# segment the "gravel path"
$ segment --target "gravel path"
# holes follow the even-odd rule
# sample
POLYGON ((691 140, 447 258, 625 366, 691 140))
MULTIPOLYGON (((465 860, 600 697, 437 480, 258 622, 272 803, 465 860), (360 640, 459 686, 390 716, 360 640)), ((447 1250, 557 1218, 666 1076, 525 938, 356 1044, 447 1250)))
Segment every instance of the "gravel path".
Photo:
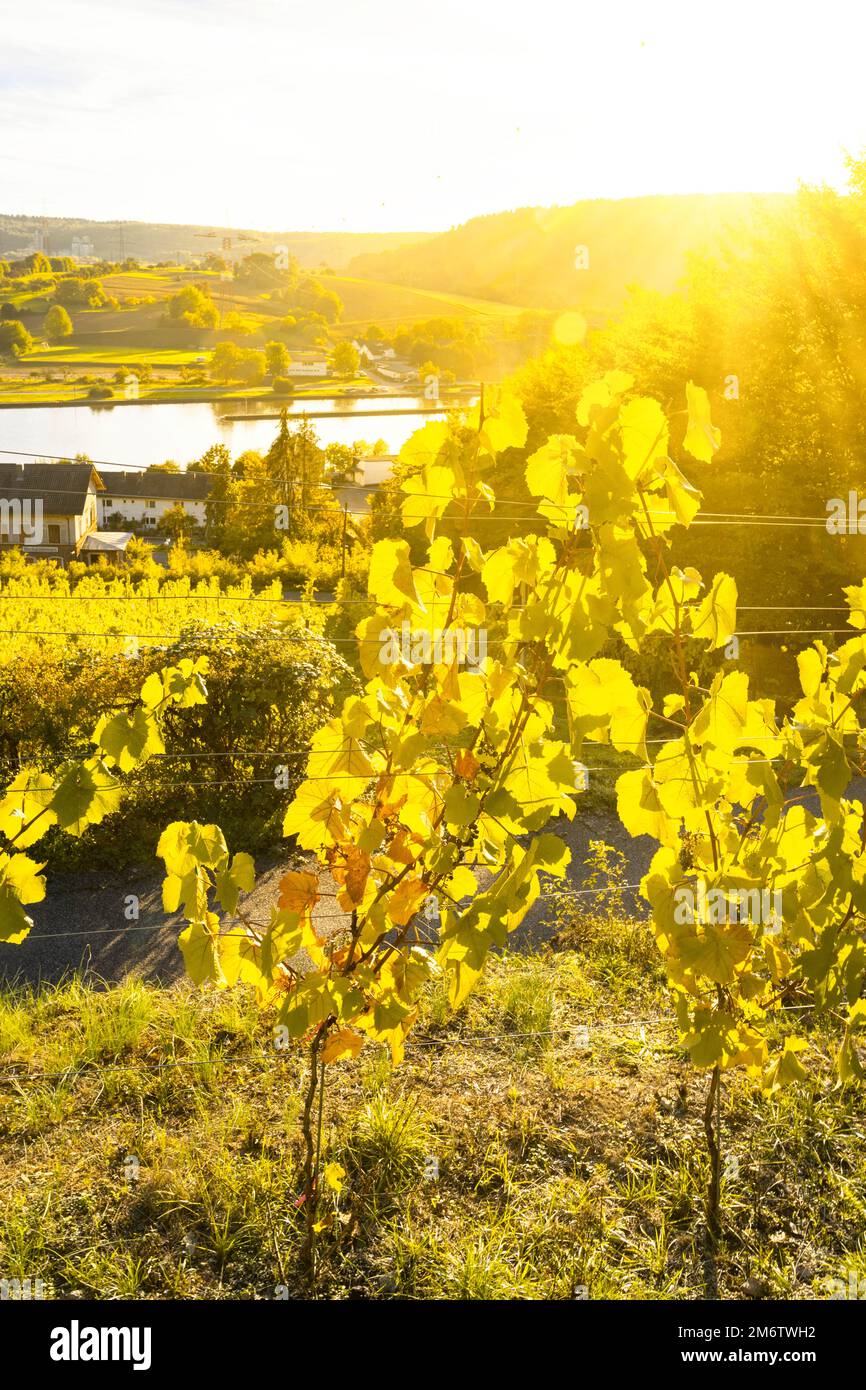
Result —
MULTIPOLYGON (((0 982, 56 981, 71 971, 81 970, 112 983, 131 973, 168 984, 184 976, 184 965, 176 940, 184 922, 179 914, 166 914, 161 901, 162 874, 154 867, 113 874, 106 871, 48 875, 47 899, 29 909, 35 927, 25 942, 17 946, 0 943, 0 982), (130 894, 138 898, 138 919, 126 919, 130 894)), ((605 839, 622 849, 629 858, 629 882, 636 883, 651 858, 654 842, 646 836, 637 841, 626 835, 616 818, 596 815, 551 824, 550 828, 567 840, 572 850, 571 879, 580 886, 586 873, 582 865, 591 839, 605 839)), ((281 848, 256 858, 258 877, 254 893, 244 896, 241 906, 252 918, 266 921, 278 895, 278 880, 288 867, 299 867, 300 861, 281 848)), ((544 893, 512 940, 514 948, 525 950, 552 933, 553 927, 544 922, 544 893)), ((317 905, 314 919, 325 934, 347 920, 333 897, 324 896, 317 905)), ((323 893, 334 893, 337 887, 326 871, 319 882, 323 893)))
MULTIPOLYGON (((20 947, 0 943, 0 983, 55 981, 71 971, 82 970, 112 983, 132 973, 168 984, 185 976, 176 936, 184 924, 178 914, 165 914, 161 899, 162 874, 149 868, 121 873, 48 874, 47 899, 29 910, 36 926, 20 947), (135 893, 140 903, 138 920, 127 920, 125 913, 127 896, 135 893)), ((628 884, 637 884, 650 863, 656 844, 649 836, 634 838, 625 831, 615 815, 581 813, 571 823, 562 818, 546 827, 561 836, 573 852, 568 877, 578 888, 584 884, 587 872, 584 863, 592 840, 604 840, 626 855, 628 884)), ((282 847, 256 858, 258 878, 254 892, 242 900, 241 908, 254 918, 266 920, 278 895, 278 880, 288 867, 301 867, 301 861, 282 847)), ((527 952, 552 935, 556 928, 547 920, 544 890, 523 923, 510 939, 511 948, 527 952)), ((325 935, 347 920, 333 897, 325 896, 318 902, 314 918, 325 935)), ((847 794, 866 800, 866 779, 856 779, 847 794)), ((333 894, 337 887, 326 871, 319 882, 323 892, 333 894)), ((647 908, 634 889, 630 897, 635 910, 643 915, 647 908)), ((811 810, 817 810, 817 799, 807 799, 811 810)))

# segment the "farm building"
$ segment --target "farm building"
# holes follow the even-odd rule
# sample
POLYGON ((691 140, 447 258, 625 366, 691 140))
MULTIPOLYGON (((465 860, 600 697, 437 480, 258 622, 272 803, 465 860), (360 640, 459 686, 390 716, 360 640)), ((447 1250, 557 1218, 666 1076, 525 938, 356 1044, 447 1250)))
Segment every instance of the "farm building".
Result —
POLYGON ((88 561, 97 553, 122 554, 130 537, 127 533, 99 533, 98 497, 105 484, 96 470, 89 462, 76 463, 38 463, 28 464, 0 463, 0 547, 19 547, 32 558, 52 558, 64 565, 75 558, 88 561))

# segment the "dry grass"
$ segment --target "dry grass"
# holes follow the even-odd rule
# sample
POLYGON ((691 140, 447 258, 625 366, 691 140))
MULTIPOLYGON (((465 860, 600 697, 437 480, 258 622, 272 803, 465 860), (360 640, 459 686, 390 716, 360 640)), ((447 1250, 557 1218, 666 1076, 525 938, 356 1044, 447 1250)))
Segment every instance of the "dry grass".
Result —
MULTIPOLYGON (((433 986, 404 1064, 394 1071, 384 1053, 368 1046, 357 1061, 328 1068, 323 1159, 345 1169, 342 1191, 323 1198, 318 1293, 325 1298, 508 1298, 826 1297, 830 1279, 864 1272, 864 1106, 861 1094, 824 1083, 768 1101, 739 1079, 725 1084, 723 1151, 739 1164, 724 1185, 726 1230, 715 1261, 706 1244, 703 1211, 706 1170, 701 1113, 705 1083, 678 1050, 651 955, 636 970, 635 928, 598 922, 586 950, 496 960, 480 990, 455 1017, 433 986), (612 991, 618 949, 623 983, 612 991)), ((304 1059, 272 1049, 269 1026, 245 996, 155 989, 134 981, 99 993, 73 981, 63 987, 3 998, 0 1004, 0 1277, 49 1279, 56 1297, 261 1298, 302 1295, 299 1129, 304 1059)))

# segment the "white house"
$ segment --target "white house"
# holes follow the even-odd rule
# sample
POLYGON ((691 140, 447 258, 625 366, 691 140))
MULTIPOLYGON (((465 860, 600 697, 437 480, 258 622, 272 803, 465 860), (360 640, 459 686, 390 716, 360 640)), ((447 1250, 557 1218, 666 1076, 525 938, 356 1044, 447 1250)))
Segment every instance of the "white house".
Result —
POLYGON ((418 373, 417 368, 407 361, 393 357, 386 360, 384 357, 376 362, 375 369, 382 377, 402 383, 410 382, 413 378, 417 381, 418 373))
POLYGON ((311 377, 325 377, 328 373, 328 364, 325 359, 309 360, 298 360, 292 357, 288 370, 288 377, 306 376, 311 377))
POLYGON ((206 518, 206 502, 212 487, 212 479, 209 474, 198 472, 171 472, 149 469, 141 472, 125 471, 104 471, 105 491, 98 496, 100 525, 106 524, 110 518, 120 517, 128 523, 147 529, 157 530, 167 512, 180 504, 197 525, 204 525, 206 518))

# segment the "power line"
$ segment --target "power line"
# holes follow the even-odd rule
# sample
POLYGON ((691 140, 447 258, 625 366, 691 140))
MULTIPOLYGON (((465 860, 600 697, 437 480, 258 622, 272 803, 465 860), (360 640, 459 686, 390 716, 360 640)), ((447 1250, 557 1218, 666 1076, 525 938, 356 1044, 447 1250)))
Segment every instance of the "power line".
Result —
MULTIPOLYGON (((0 578, 0 602, 34 602, 53 601, 90 603, 103 602, 114 603, 133 602, 244 603, 265 604, 274 607, 331 607, 342 608, 352 606, 368 607, 376 606, 377 600, 370 596, 363 598, 340 598, 320 590, 309 600, 304 597, 302 589, 298 591, 299 597, 248 595, 234 595, 225 593, 143 594, 128 593, 116 594, 11 593, 4 589, 0 578)), ((852 611, 845 605, 748 605, 737 603, 737 612, 818 612, 839 613, 852 611)), ((424 600, 427 605, 447 607, 451 601, 451 595, 434 596, 424 600)), ((511 611, 525 611, 526 605, 511 605, 511 611)), ((182 582, 177 579, 169 579, 169 583, 182 582)))
MULTIPOLYGON (((157 931, 176 931, 178 924, 167 920, 163 922, 136 926, 127 925, 109 928, 94 928, 60 932, 30 933, 20 945, 33 945, 64 939, 91 937, 99 935, 115 936, 119 934, 142 933, 157 931)), ((570 893, 575 896, 603 896, 607 894, 616 894, 640 889, 641 883, 626 883, 595 888, 569 888, 570 893)), ((249 932, 229 930, 218 934, 215 939, 221 940, 230 938, 251 940, 249 932)), ((318 892, 319 900, 339 897, 337 893, 324 893, 318 892)), ((259 925, 266 929, 268 924, 263 923, 250 925, 259 925)), ((352 914, 348 913, 344 914, 347 918, 352 914)))
MULTIPOLYGON (((690 524, 714 524, 735 520, 748 524, 762 526, 772 524, 810 525, 826 530, 831 517, 802 514, 742 513, 731 511, 713 512, 701 511, 690 524)), ((116 460, 101 460, 85 457, 82 462, 89 463, 98 468, 116 469, 122 471, 149 471, 155 465, 145 464, 125 464, 116 460)), ((67 455, 0 449, 0 454, 14 457, 40 459, 71 463, 75 461, 67 455)), ((532 509, 531 499, 524 497, 517 498, 497 494, 493 502, 530 508, 525 514, 535 520, 539 517, 538 508, 532 509)), ((321 482, 314 485, 317 489, 338 492, 366 486, 362 484, 336 484, 321 482)), ((334 411, 325 418, 343 419, 364 418, 350 411, 334 411)), ((424 493, 433 500, 462 501, 467 500, 450 494, 424 493)), ((184 469, 174 476, 198 476, 213 477, 217 475, 199 470, 184 469)), ((575 497, 566 504, 548 503, 561 508, 564 514, 579 500, 575 497)), ((309 418, 307 412, 288 414, 288 419, 302 421, 309 418)), ((665 511, 657 510, 654 515, 666 517, 677 517, 673 510, 665 511)), ((231 504, 231 499, 213 499, 210 504, 231 504)), ((39 489, 47 494, 50 490, 67 494, 69 489, 39 489)), ((207 504, 208 498, 182 499, 207 504)), ((247 504, 271 510, 271 504, 247 504)), ((483 498, 472 499, 472 505, 485 503, 483 498)), ((260 419, 267 423, 267 417, 248 416, 250 420, 260 419)), ((863 534, 858 528, 842 534, 863 534)), ((404 494, 404 500, 409 500, 414 494, 404 494)), ((538 507, 545 500, 539 498, 538 507)), ((165 476, 160 468, 160 475, 165 476)))
MULTIPOLYGON (((130 640, 163 642, 177 646, 195 646, 204 642, 220 642, 231 636, 270 640, 275 640, 281 635, 269 630, 237 628, 228 632, 225 627, 218 631, 208 630, 195 637, 184 637, 185 628, 177 634, 156 633, 92 632, 77 630, 23 629, 0 629, 0 635, 29 639, 41 637, 63 637, 104 641, 130 640)), ((738 631, 730 636, 739 638, 743 637, 831 635, 857 635, 859 628, 826 628, 806 629, 778 629, 738 631)), ((287 631, 291 636, 302 632, 320 639, 330 645, 356 645, 360 639, 356 637, 331 638, 310 629, 290 626, 287 631)), ((532 640, 515 637, 507 640, 495 640, 487 643, 488 647, 498 649, 515 643, 519 646, 532 646, 532 640)), ((480 630, 473 626, 472 631, 480 630)))

